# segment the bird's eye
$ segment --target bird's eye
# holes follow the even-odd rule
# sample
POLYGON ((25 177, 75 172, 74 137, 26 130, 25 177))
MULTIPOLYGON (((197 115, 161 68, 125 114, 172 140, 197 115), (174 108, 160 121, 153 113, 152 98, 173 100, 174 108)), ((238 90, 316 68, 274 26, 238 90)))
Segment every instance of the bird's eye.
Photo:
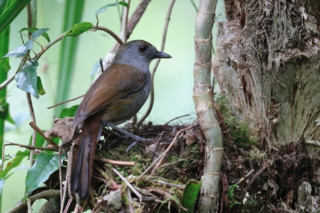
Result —
POLYGON ((140 53, 141 52, 145 52, 147 50, 147 46, 143 45, 142 44, 139 48, 140 53))

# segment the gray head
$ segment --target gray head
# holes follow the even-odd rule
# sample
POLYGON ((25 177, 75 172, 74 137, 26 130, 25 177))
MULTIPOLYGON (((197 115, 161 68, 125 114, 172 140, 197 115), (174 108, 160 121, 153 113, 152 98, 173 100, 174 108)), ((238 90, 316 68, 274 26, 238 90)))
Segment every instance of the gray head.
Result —
POLYGON ((147 66, 148 67, 151 61, 156 58, 171 58, 171 56, 170 55, 163 52, 158 51, 153 45, 145 41, 141 40, 135 40, 127 43, 121 46, 114 59, 113 63, 117 63, 129 65, 137 67, 143 66, 147 66))

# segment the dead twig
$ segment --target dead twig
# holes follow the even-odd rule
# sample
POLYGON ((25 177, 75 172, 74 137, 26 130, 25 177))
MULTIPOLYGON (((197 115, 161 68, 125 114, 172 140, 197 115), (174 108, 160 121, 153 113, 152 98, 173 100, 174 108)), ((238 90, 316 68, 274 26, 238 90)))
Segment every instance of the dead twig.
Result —
POLYGON ((59 146, 52 140, 48 137, 46 137, 41 129, 32 121, 28 124, 37 132, 46 140, 55 148, 55 151, 58 151, 59 150, 59 146))
POLYGON ((191 115, 189 114, 184 114, 186 115, 182 115, 174 118, 165 123, 164 125, 167 125, 171 122, 180 118, 185 117, 191 115))
MULTIPOLYGON (((59 196, 60 192, 60 190, 48 190, 37 194, 31 197, 30 196, 30 201, 33 202, 36 200, 44 198, 49 198, 57 196, 59 196)), ((12 213, 19 212, 19 210, 26 208, 27 204, 26 200, 25 202, 20 203, 13 208, 6 212, 8 213, 12 213)))
POLYGON ((195 127, 196 126, 198 126, 198 124, 197 124, 190 126, 184 129, 179 130, 176 134, 174 138, 171 142, 170 144, 164 152, 148 167, 148 168, 135 180, 138 181, 155 165, 156 165, 154 169, 152 171, 148 178, 152 175, 153 175, 154 171, 159 167, 162 161, 173 145, 177 140, 179 136, 180 136, 182 132, 195 127))
POLYGON ((131 183, 127 181, 125 177, 122 176, 120 172, 119 172, 114 168, 111 169, 121 178, 132 191, 136 194, 139 199, 139 200, 141 204, 142 199, 142 195, 135 189, 131 183))
POLYGON ((122 161, 118 161, 109 159, 96 157, 95 160, 102 161, 100 162, 105 162, 113 165, 124 166, 135 166, 136 164, 136 162, 122 161))
POLYGON ((252 169, 252 170, 248 172, 245 176, 240 178, 240 180, 235 184, 238 185, 243 181, 249 177, 254 171, 254 169, 252 169))
POLYGON ((264 166, 259 169, 253 176, 250 180, 248 180, 246 188, 245 188, 247 192, 248 189, 254 181, 254 180, 258 178, 259 176, 267 167, 265 164, 264 166))
POLYGON ((84 95, 82 95, 75 98, 71 99, 68 100, 57 104, 49 107, 46 108, 49 109, 50 109, 63 104, 76 100, 80 98, 84 97, 84 95))
POLYGON ((129 188, 127 188, 126 191, 128 200, 128 204, 130 212, 130 213, 134 213, 133 201, 132 198, 131 193, 129 188))

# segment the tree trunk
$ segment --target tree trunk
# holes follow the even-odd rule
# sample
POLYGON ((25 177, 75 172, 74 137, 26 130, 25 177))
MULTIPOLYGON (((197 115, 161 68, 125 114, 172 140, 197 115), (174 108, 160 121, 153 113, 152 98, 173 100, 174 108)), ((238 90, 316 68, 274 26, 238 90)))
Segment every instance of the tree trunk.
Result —
POLYGON ((307 142, 309 155, 319 147, 320 128, 317 127, 317 120, 320 115, 320 39, 319 33, 320 27, 320 0, 225 0, 227 21, 219 24, 219 30, 216 49, 217 54, 215 59, 219 65, 219 69, 215 69, 214 73, 222 91, 226 96, 235 115, 248 123, 252 133, 270 148, 277 148, 290 143, 307 142), (313 143, 319 146, 309 145, 313 143))

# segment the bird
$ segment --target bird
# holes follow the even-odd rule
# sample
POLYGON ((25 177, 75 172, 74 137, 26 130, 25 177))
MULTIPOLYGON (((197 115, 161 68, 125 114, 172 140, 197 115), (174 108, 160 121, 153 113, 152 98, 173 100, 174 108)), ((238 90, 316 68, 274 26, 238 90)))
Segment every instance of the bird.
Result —
POLYGON ((122 45, 117 52, 111 65, 106 69, 102 73, 91 86, 86 93, 76 112, 73 124, 74 131, 82 122, 81 136, 80 134, 78 151, 74 155, 71 176, 71 194, 77 194, 78 198, 83 199, 87 198, 91 185, 91 181, 92 171, 96 148, 103 128, 104 124, 108 124, 118 125, 130 119, 138 112, 145 102, 150 94, 152 81, 149 66, 152 60, 158 58, 172 58, 169 54, 159 51, 151 44, 143 40, 133 40, 122 45))

